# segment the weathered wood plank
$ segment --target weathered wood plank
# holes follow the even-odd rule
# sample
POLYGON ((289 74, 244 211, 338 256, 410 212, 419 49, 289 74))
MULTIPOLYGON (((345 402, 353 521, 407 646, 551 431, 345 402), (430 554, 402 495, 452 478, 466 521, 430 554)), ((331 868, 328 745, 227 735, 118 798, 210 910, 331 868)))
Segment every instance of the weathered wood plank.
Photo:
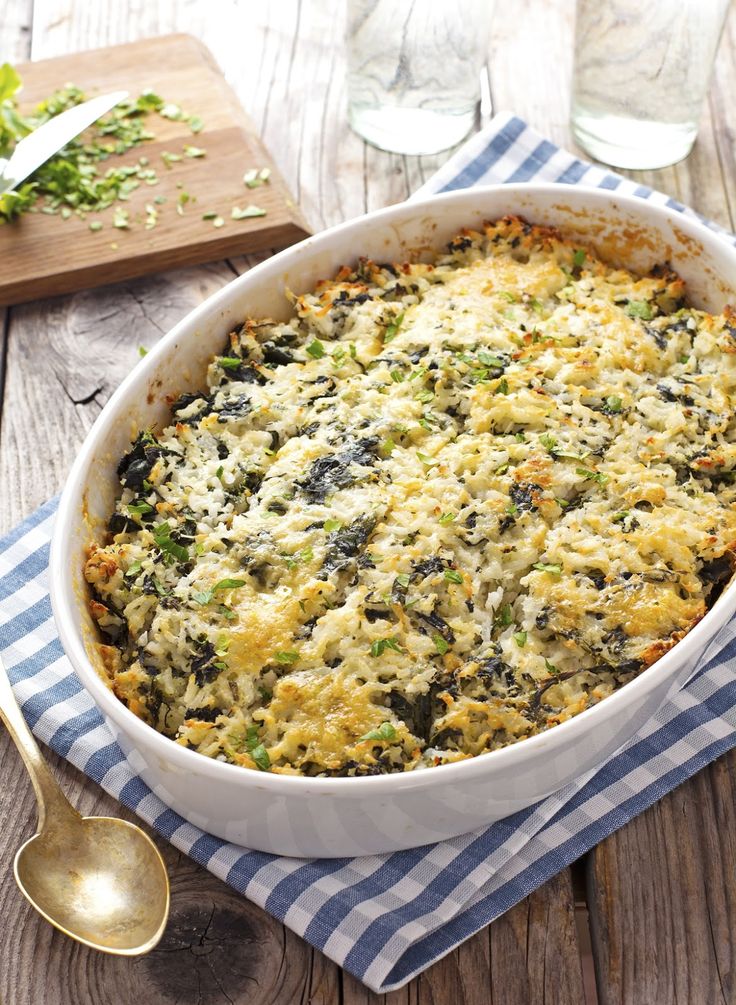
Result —
POLYGON ((704 770, 627 826, 602 843, 591 858, 589 900, 600 1005, 636 1005, 653 1002, 736 1002, 736 886, 733 879, 733 864, 736 853, 736 754, 731 753, 704 770))

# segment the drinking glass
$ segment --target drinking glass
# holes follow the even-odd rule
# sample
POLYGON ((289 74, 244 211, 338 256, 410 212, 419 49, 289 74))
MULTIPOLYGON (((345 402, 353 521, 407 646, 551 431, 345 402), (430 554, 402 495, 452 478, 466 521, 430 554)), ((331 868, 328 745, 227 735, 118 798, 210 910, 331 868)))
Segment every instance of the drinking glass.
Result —
POLYGON ((444 150, 462 140, 473 127, 480 90, 480 70, 486 60, 491 6, 490 0, 349 0, 347 35, 349 122, 353 129, 371 144, 386 150, 409 154, 428 154, 444 150))
POLYGON ((577 0, 574 73, 571 118, 575 139, 592 157, 612 165, 631 169, 660 168, 679 161, 690 152, 695 139, 703 101, 709 85, 715 55, 730 0, 577 0))

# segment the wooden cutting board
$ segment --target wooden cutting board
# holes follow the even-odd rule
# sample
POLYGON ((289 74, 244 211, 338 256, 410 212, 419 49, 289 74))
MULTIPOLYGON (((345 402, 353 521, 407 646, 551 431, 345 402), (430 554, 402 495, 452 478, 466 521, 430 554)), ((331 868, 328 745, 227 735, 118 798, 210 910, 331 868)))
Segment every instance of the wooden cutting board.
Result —
POLYGON ((294 243, 307 235, 307 227, 283 180, 209 51, 193 36, 177 34, 17 66, 24 85, 19 95, 20 112, 28 113, 35 104, 69 82, 81 88, 88 97, 124 88, 133 98, 148 89, 203 120, 203 129, 194 135, 186 121, 171 121, 152 113, 145 122, 156 138, 110 160, 116 165, 133 164, 144 155, 159 177, 158 185, 142 184, 124 205, 129 209, 130 230, 112 227, 114 206, 83 220, 74 215, 67 219, 42 213, 26 213, 11 224, 0 225, 0 304, 12 304, 123 280, 158 271, 294 243), (205 158, 185 158, 167 168, 161 152, 181 154, 185 143, 206 150, 205 158), (271 173, 269 183, 248 190, 242 178, 248 169, 268 167, 271 173), (266 211, 266 215, 238 221, 231 219, 232 206, 244 208, 251 203, 266 211), (158 216, 154 229, 145 229, 146 207, 157 196, 166 196, 166 202, 155 206, 158 216), (182 207, 182 216, 177 211, 177 201, 183 191, 195 198, 182 207), (217 229, 204 213, 217 213, 225 222, 217 229), (93 233, 88 226, 91 219, 102 221, 104 228, 93 233))

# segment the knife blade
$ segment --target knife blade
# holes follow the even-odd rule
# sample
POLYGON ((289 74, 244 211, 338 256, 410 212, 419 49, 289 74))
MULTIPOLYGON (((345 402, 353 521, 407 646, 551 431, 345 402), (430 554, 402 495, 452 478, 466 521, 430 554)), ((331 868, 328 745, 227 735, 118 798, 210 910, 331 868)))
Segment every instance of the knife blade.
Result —
POLYGON ((18 143, 9 159, 0 165, 0 194, 11 191, 75 137, 129 95, 127 91, 118 91, 91 99, 64 111, 36 129, 18 143))

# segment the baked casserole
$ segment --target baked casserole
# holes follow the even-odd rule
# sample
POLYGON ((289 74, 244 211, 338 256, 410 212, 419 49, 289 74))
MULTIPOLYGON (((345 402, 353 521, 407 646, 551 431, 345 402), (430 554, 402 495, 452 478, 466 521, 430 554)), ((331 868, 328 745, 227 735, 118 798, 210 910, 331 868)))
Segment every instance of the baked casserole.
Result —
POLYGON ((244 767, 290 774, 359 776, 424 768, 475 756, 536 734, 600 701, 655 662, 699 621, 732 575, 736 530, 735 440, 736 316, 715 316, 688 306, 682 281, 664 266, 643 277, 608 265, 555 231, 511 216, 459 235, 434 263, 380 264, 365 260, 294 300, 291 320, 246 319, 208 370, 208 388, 172 401, 172 424, 162 431, 142 430, 118 467, 122 493, 109 523, 109 542, 91 549, 85 569, 110 685, 133 712, 179 744, 244 767))

